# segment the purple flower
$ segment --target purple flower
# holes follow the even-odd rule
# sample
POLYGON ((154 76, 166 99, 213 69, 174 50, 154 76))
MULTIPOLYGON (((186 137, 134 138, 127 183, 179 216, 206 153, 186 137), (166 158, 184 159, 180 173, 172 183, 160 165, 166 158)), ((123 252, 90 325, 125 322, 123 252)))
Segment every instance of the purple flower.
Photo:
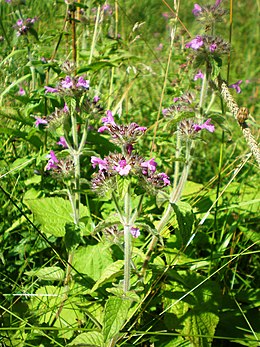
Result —
POLYGON ((45 93, 57 93, 58 91, 58 89, 47 86, 44 86, 45 90, 45 93))
POLYGON ((20 96, 24 96, 26 94, 25 90, 21 87, 19 88, 19 92, 18 92, 20 96))
POLYGON ((103 117, 101 121, 105 124, 115 124, 114 119, 114 118, 111 111, 109 109, 106 113, 107 117, 103 117))
POLYGON ((131 123, 130 126, 131 127, 135 129, 137 131, 145 132, 147 129, 147 127, 139 126, 137 126, 139 125, 135 123, 131 123))
POLYGON ((131 227, 130 230, 130 232, 134 238, 138 238, 140 236, 140 232, 139 228, 131 227))
POLYGON ((21 19, 17 20, 16 24, 18 27, 22 27, 23 25, 23 21, 24 20, 21 19))
POLYGON ((165 117, 167 115, 168 111, 168 109, 166 108, 162 110, 162 113, 165 117))
POLYGON ((62 146, 64 148, 68 148, 68 147, 65 137, 61 136, 58 142, 57 143, 57 144, 62 146))
POLYGON ((107 164, 108 164, 106 160, 107 159, 101 160, 103 159, 93 156, 91 158, 91 163, 93 168, 94 168, 98 165, 99 166, 99 170, 107 169, 107 164))
POLYGON ((192 14, 193 12, 194 16, 198 16, 200 13, 202 9, 201 6, 197 5, 199 4, 194 4, 194 9, 193 7, 192 14))
POLYGON ((37 116, 33 117, 36 119, 35 123, 35 127, 39 127, 40 124, 47 125, 48 123, 49 122, 45 119, 43 119, 37 116))
POLYGON ((96 95, 95 95, 93 99, 93 102, 96 103, 100 100, 100 97, 96 95))
POLYGON ((105 131, 105 130, 109 130, 109 129, 106 125, 112 124, 110 125, 115 125, 114 117, 113 116, 111 111, 109 110, 106 112, 107 116, 108 117, 103 117, 101 121, 105 124, 97 130, 99 131, 97 132, 101 133, 105 131))
POLYGON ((210 52, 212 52, 212 53, 216 50, 217 46, 214 42, 213 44, 211 44, 209 48, 210 52))
POLYGON ((164 173, 159 173, 157 176, 163 181, 165 186, 168 185, 170 185, 170 181, 168 175, 164 173))
POLYGON ((46 166, 46 170, 56 169, 59 167, 55 164, 59 163, 59 161, 56 156, 53 150, 52 150, 49 152, 51 153, 46 156, 46 157, 50 159, 49 160, 46 166))
POLYGON ((216 0, 214 7, 215 8, 217 8, 220 4, 222 1, 223 0, 216 0))
POLYGON ((76 85, 76 87, 82 87, 86 89, 89 89, 89 80, 85 80, 82 76, 80 76, 76 85))
POLYGON ((149 160, 142 163, 141 162, 141 167, 142 167, 145 169, 142 171, 145 176, 148 172, 149 169, 153 174, 156 170, 157 163, 153 160, 155 159, 153 158, 149 160))
POLYGON ((196 132, 198 132, 202 130, 203 129, 205 129, 212 133, 214 132, 215 128, 213 124, 210 124, 211 120, 212 119, 209 119, 207 120, 202 124, 201 125, 197 124, 193 124, 193 127, 196 132))
POLYGON ((194 81, 196 81, 198 79, 203 79, 204 77, 204 75, 200 69, 198 72, 194 77, 194 81))
POLYGON ((12 0, 5 0, 7 4, 8 3, 11 3, 12 0))
POLYGON ((240 85, 242 82, 242 80, 240 80, 235 83, 228 86, 230 88, 231 88, 235 89, 237 93, 241 93, 241 90, 240 85))
POLYGON ((131 169, 131 165, 127 164, 126 160, 124 159, 123 159, 119 161, 118 165, 113 168, 122 176, 124 176, 128 175, 131 169))
POLYGON ((203 46, 204 45, 203 38, 200 36, 196 36, 196 38, 195 38, 185 45, 186 48, 191 48, 195 50, 196 50, 203 46))
POLYGON ((70 112, 69 111, 69 108, 67 104, 65 103, 63 108, 63 112, 66 113, 70 112))
POLYGON ((72 87, 73 86, 73 82, 70 76, 66 76, 64 80, 61 81, 61 84, 62 88, 68 89, 72 87))

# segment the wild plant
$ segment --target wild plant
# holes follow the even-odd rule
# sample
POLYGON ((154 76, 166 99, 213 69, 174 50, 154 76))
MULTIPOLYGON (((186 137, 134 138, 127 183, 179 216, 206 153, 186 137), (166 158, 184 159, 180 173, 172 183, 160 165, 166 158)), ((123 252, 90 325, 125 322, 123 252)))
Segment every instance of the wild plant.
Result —
MULTIPOLYGON (((23 1, 10 0, 8 6, 14 6, 13 16, 19 16, 13 29, 27 50, 28 74, 21 77, 1 94, 2 102, 8 93, 28 106, 14 115, 16 105, 4 116, 17 122, 24 117, 22 131, 15 133, 31 146, 16 170, 21 171, 30 164, 31 178, 25 179, 22 188, 23 200, 19 203, 2 187, 3 192, 21 215, 17 225, 29 224, 34 244, 29 258, 33 260, 18 270, 23 278, 17 294, 19 277, 14 280, 14 290, 5 295, 5 303, 1 305, 4 331, 3 340, 6 345, 39 345, 112 347, 117 346, 214 346, 217 330, 224 320, 221 314, 222 299, 227 299, 217 277, 243 255, 251 251, 257 240, 252 242, 225 261, 225 248, 233 238, 231 232, 223 242, 224 225, 219 236, 218 218, 224 218, 217 208, 221 195, 218 190, 221 178, 221 170, 218 176, 215 202, 205 208, 198 206, 207 187, 190 182, 196 160, 202 156, 201 147, 205 149, 204 158, 210 160, 208 148, 214 137, 216 128, 222 126, 221 115, 225 114, 225 104, 237 121, 255 159, 259 164, 259 148, 247 123, 250 111, 238 106, 230 90, 240 93, 242 80, 231 84, 222 77, 224 62, 230 57, 231 43, 216 35, 216 24, 222 22, 227 13, 221 0, 209 5, 195 4, 192 13, 202 27, 194 38, 184 36, 181 51, 186 60, 182 65, 190 79, 184 78, 168 92, 168 100, 163 100, 176 37, 180 3, 175 2, 168 25, 170 36, 170 49, 157 119, 149 114, 138 120, 128 112, 126 99, 133 83, 146 68, 127 68, 127 79, 132 70, 134 77, 117 103, 112 93, 121 77, 116 70, 122 63, 107 60, 104 51, 120 56, 122 48, 119 34, 118 11, 123 5, 116 1, 114 6, 107 3, 91 2, 92 8, 83 1, 64 1, 61 6, 64 19, 57 43, 50 56, 35 62, 32 56, 40 53, 33 50, 27 35, 33 34, 36 40, 39 36, 34 29, 34 23, 40 22, 40 16, 24 19, 21 8, 23 1), (81 23, 93 25, 93 38, 86 58, 83 39, 92 35, 81 27, 81 23), (70 59, 61 58, 68 48, 62 46, 66 30, 70 30, 70 59), (157 142, 166 137, 165 142, 174 155, 165 157, 157 142), (101 39, 102 24, 108 31, 108 39, 113 41, 111 46, 101 39), (16 311, 15 295, 25 311, 21 316, 16 311), (18 331, 12 334, 8 329, 12 318, 18 331), (110 73, 110 80, 104 82, 106 68, 110 73), (220 100, 221 111, 216 110, 216 97, 220 100), (97 49, 103 50, 101 60, 97 55, 97 49), (30 84, 23 84, 28 77, 30 84), (111 26, 114 14, 115 26, 111 26)), ((257 344, 257 336, 249 321, 245 319, 250 335, 246 340, 257 344)), ((252 155, 248 154, 226 185, 226 189, 252 155)), ((131 37, 142 26, 138 22, 129 36, 131 45, 141 37, 131 37)), ((13 224, 7 232, 16 228, 13 224)), ((24 154, 22 146, 18 152, 24 154)))

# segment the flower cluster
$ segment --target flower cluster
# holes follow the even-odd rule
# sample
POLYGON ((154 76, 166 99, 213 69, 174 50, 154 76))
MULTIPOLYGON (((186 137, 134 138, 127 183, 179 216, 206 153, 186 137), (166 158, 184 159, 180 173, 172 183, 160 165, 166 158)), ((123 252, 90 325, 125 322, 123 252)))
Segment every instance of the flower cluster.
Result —
POLYGON ((37 18, 35 17, 33 18, 28 18, 24 20, 20 19, 18 20, 14 26, 14 30, 15 28, 17 30, 16 34, 18 37, 24 35, 26 35, 30 29, 31 29, 33 25, 37 20, 37 18))
POLYGON ((126 152, 130 153, 133 148, 132 144, 136 142, 137 138, 141 136, 148 129, 145 127, 139 126, 138 124, 134 123, 132 123, 128 125, 119 125, 115 123, 114 118, 111 111, 109 109, 106 114, 106 117, 103 117, 102 120, 103 126, 101 126, 98 130, 99 133, 104 133, 102 132, 107 131, 110 133, 113 142, 122 146, 125 148, 126 152))
POLYGON ((175 97, 173 100, 174 104, 173 104, 169 107, 162 110, 163 115, 166 117, 174 117, 179 114, 184 112, 185 113, 193 113, 198 109, 197 105, 194 101, 195 99, 194 95, 188 92, 179 97, 175 97))
POLYGON ((66 95, 70 95, 72 96, 78 93, 81 94, 81 93, 87 91, 85 90, 89 90, 89 80, 83 79, 85 78, 81 76, 77 78, 76 77, 66 76, 65 78, 61 80, 56 88, 45 86, 45 93, 57 93, 66 95))
POLYGON ((157 189, 162 188, 170 184, 169 177, 164 172, 160 173, 156 173, 156 168, 157 164, 153 158, 147 161, 146 161, 140 156, 132 153, 129 155, 124 155, 120 153, 111 153, 103 159, 93 156, 91 157, 91 161, 93 168, 99 167, 99 171, 93 175, 92 182, 92 188, 102 194, 108 190, 115 189, 116 187, 116 176, 129 176, 136 177, 140 185, 151 191, 155 191, 153 188, 157 189))
POLYGON ((229 43, 222 40, 222 38, 213 36, 202 35, 202 36, 198 35, 184 46, 187 48, 191 48, 194 50, 196 50, 200 52, 198 53, 211 54, 217 55, 222 54, 228 54, 230 50, 230 45, 229 43))
POLYGON ((179 129, 181 134, 186 137, 191 138, 195 137, 197 133, 204 129, 212 133, 215 131, 215 128, 213 124, 211 124, 211 120, 209 117, 204 123, 200 124, 194 123, 195 122, 191 119, 187 119, 183 120, 179 123, 179 129))
POLYGON ((222 21, 223 16, 226 12, 220 5, 222 1, 223 0, 216 0, 215 4, 214 5, 210 5, 202 6, 198 4, 195 4, 193 9, 192 12, 198 21, 202 22, 207 27, 205 28, 210 29, 216 21, 217 22, 222 21))
POLYGON ((59 176, 60 176, 61 173, 63 176, 64 177, 71 177, 73 174, 74 167, 74 163, 72 159, 68 157, 69 158, 62 159, 58 159, 53 150, 51 150, 49 154, 47 156, 48 162, 45 168, 47 171, 51 170, 59 176))

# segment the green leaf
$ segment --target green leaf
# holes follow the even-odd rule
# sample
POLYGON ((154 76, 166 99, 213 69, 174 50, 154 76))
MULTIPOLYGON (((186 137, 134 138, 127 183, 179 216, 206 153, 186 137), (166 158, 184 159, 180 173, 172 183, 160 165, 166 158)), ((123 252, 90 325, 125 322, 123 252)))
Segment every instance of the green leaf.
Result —
POLYGON ((120 198, 123 199, 128 189, 130 182, 130 180, 128 178, 117 175, 116 177, 117 185, 117 191, 119 195, 120 198))
POLYGON ((107 266, 113 263, 113 261, 110 250, 109 251, 110 244, 106 244, 101 242, 95 245, 89 245, 85 247, 81 247, 76 250, 74 256, 73 265, 79 272, 87 275, 91 278, 96 281, 100 278, 107 266))
POLYGON ((7 94, 13 87, 18 86, 25 80, 29 78, 30 76, 31 78, 31 74, 32 73, 28 74, 19 78, 19 79, 15 81, 4 90, 0 95, 0 104, 2 104, 2 100, 5 94, 7 94))
POLYGON ((100 332, 96 331, 91 331, 89 332, 80 334, 71 342, 66 346, 80 346, 99 347, 104 347, 103 336, 100 332))
POLYGON ((190 238, 194 221, 194 217, 191 206, 188 203, 184 202, 179 202, 176 204, 172 204, 172 206, 176 214, 179 230, 176 230, 176 234, 178 238, 178 235, 182 243, 182 245, 186 245, 190 238))
POLYGON ((103 330, 104 341, 106 342, 111 339, 115 337, 117 335, 124 324, 126 320, 129 309, 131 305, 131 301, 128 299, 116 297, 110 297, 107 301, 105 307, 104 319, 103 330))
MULTIPOLYGON (((71 204, 69 201, 59 197, 53 197, 49 198, 38 199, 34 200, 24 199, 24 202, 32 212, 34 216, 35 221, 41 225, 41 230, 46 233, 51 234, 57 237, 64 236, 65 234, 65 225, 68 223, 73 223, 72 211, 71 204)), ((87 214, 88 212, 87 208, 80 204, 80 210, 81 214, 87 214)))
POLYGON ((59 281, 63 280, 64 278, 64 270, 56 266, 52 266, 54 267, 45 267, 37 270, 37 269, 30 271, 25 272, 26 275, 29 276, 35 276, 42 280, 59 281))
POLYGON ((124 262, 123 260, 119 260, 109 265, 105 268, 105 269, 101 276, 95 284, 92 289, 92 291, 94 291, 102 284, 112 280, 114 278, 118 276, 118 274, 121 274, 122 272, 121 270, 123 266, 124 262))

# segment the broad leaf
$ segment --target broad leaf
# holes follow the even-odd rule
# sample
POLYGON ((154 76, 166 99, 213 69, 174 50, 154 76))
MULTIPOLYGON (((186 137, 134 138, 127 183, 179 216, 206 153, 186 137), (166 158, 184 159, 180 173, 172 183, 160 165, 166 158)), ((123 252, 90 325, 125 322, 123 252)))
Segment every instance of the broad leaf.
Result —
POLYGON ((96 281, 100 278, 103 272, 107 266, 113 263, 113 260, 109 249, 110 245, 100 242, 99 244, 86 246, 87 247, 81 247, 75 251, 73 265, 79 272, 85 274, 91 278, 96 281))
MULTIPOLYGON (((36 222, 41 225, 41 230, 46 233, 51 234, 58 237, 65 235, 65 225, 68 223, 73 223, 72 210, 71 205, 69 201, 59 197, 51 197, 47 198, 32 200, 23 199, 25 203, 32 212, 34 216, 36 222)), ((88 212, 87 208, 80 204, 80 211, 82 216, 87 214, 88 212)))
POLYGON ((107 301, 106 303, 104 317, 103 331, 104 339, 105 342, 115 337, 120 331, 126 320, 129 309, 131 305, 131 301, 129 299, 116 297, 110 297, 107 301))
POLYGON ((66 346, 80 346, 99 347, 103 347, 104 345, 103 340, 103 336, 100 332, 96 331, 92 331, 84 333, 83 333, 79 335, 71 342, 66 346))
POLYGON ((63 280, 64 278, 64 270, 56 266, 52 266, 54 267, 45 267, 37 270, 37 269, 25 272, 26 275, 31 276, 35 276, 42 280, 59 281, 63 280))
POLYGON ((99 286, 108 281, 110 281, 114 278, 118 276, 122 271, 121 269, 122 269, 124 263, 123 260, 120 260, 108 265, 105 269, 101 276, 95 284, 92 289, 92 291, 95 291, 99 286))

